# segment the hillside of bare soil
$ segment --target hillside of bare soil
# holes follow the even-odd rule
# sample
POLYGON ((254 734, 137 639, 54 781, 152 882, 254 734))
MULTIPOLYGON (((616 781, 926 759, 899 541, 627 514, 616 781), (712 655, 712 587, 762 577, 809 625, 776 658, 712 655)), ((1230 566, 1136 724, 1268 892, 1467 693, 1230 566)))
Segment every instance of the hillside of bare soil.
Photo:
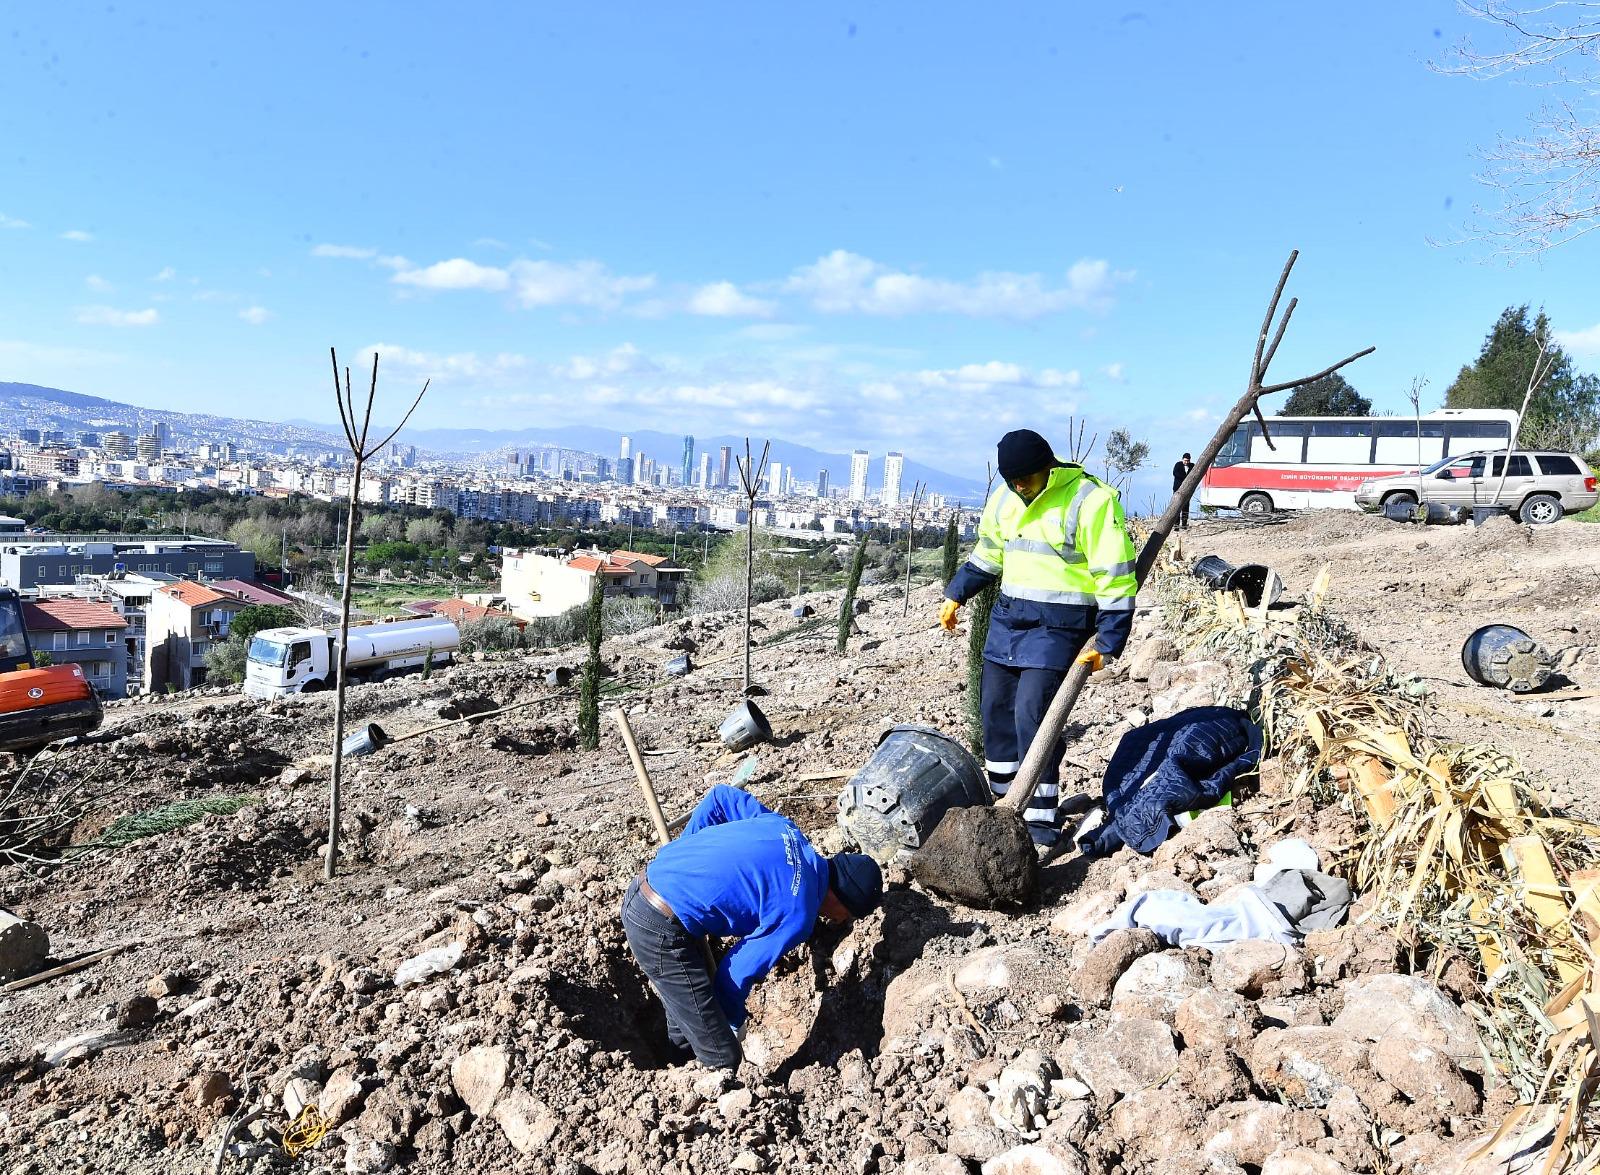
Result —
MULTIPOLYGON (((650 826, 609 716, 598 753, 578 751, 572 691, 519 711, 451 726, 347 762, 341 875, 322 879, 332 699, 194 698, 115 710, 99 737, 40 763, 32 786, 43 799, 86 780, 108 803, 74 838, 87 842, 114 817, 185 799, 250 793, 260 802, 60 867, 9 865, 0 873, 0 904, 46 926, 56 960, 115 945, 127 949, 72 975, 0 995, 0 1152, 11 1175, 81 1172, 632 1172, 811 1171, 934 1175, 1074 1172, 1245 1175, 1453 1171, 1512 1103, 1458 1005, 1471 981, 1454 971, 1414 976, 1404 945, 1371 922, 1317 933, 1300 949, 1247 941, 1218 951, 1164 949, 1145 931, 1118 932, 1092 949, 1085 933, 1125 895, 1160 888, 1219 898, 1243 882, 1277 839, 1304 836, 1331 869, 1355 831, 1351 810, 1281 793, 1271 770, 1239 808, 1208 813, 1147 859, 1128 850, 1092 863, 1070 853, 1046 867, 1038 906, 1010 912, 964 910, 920 889, 895 870, 881 912, 795 952, 757 988, 738 1080, 664 1064, 662 1015, 629 957, 616 914, 624 888, 651 853, 650 826), (332 1125, 320 1143, 291 1159, 282 1133, 308 1102, 332 1125), (262 1111, 240 1127, 216 1168, 224 1126, 240 1109, 262 1111)), ((874 587, 847 657, 835 656, 831 622, 800 630, 784 604, 759 607, 755 674, 775 740, 741 756, 723 752, 715 728, 739 699, 736 658, 666 680, 658 667, 683 650, 703 665, 738 648, 736 616, 688 617, 605 645, 612 680, 646 687, 623 695, 670 821, 712 784, 736 780, 833 851, 838 780, 805 777, 859 768, 888 727, 906 721, 965 731, 965 642, 937 629, 935 588, 918 589, 904 619, 897 589, 874 587)), ((1596 615, 1581 590, 1582 538, 1465 533, 1380 532, 1381 522, 1341 516, 1252 531, 1195 528, 1188 551, 1273 561, 1295 595, 1334 557, 1334 606, 1408 671, 1449 679, 1462 597, 1494 619, 1539 618, 1576 649, 1572 678, 1596 671, 1596 615)), ((1095 791, 1116 740, 1134 725, 1222 694, 1214 673, 1176 663, 1153 608, 1141 609, 1129 658, 1090 684, 1070 726, 1063 790, 1095 791)), ((379 721, 391 735, 550 693, 542 678, 561 656, 476 663, 351 691, 352 724, 379 721)), ((1458 720, 1519 752, 1563 790, 1595 775, 1544 727, 1582 727, 1564 706, 1551 717, 1473 686, 1459 692, 1496 713, 1458 720)), ((837 594, 804 597, 824 618, 838 613, 837 594)))

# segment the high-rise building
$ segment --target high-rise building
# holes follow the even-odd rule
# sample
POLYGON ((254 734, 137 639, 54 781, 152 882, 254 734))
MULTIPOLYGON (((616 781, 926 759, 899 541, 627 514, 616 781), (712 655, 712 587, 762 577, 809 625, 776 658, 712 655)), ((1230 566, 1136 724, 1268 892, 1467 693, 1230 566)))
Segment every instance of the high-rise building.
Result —
POLYGON ((775 497, 783 497, 785 484, 784 480, 786 472, 784 463, 774 461, 769 463, 768 472, 768 492, 775 497))
POLYGON ((897 505, 901 499, 904 462, 903 454, 896 452, 888 452, 885 457, 882 501, 889 506, 897 505))
POLYGON ((692 475, 694 471, 694 462, 695 444, 693 436, 686 435, 683 439, 683 447, 680 471, 680 483, 684 486, 689 486, 692 481, 692 475))
POLYGON ((703 452, 700 456, 698 476, 696 484, 703 489, 711 489, 712 471, 712 455, 708 452, 703 452))
POLYGON ((635 468, 635 484, 652 485, 655 481, 655 462, 641 451, 637 454, 635 468))
POLYGON ((22 428, 18 430, 18 437, 24 443, 36 446, 41 443, 42 434, 40 430, 31 428, 22 428))
POLYGON ((91 432, 79 433, 78 442, 78 446, 85 448, 98 448, 100 444, 100 439, 99 434, 91 432))
POLYGON ((849 494, 850 501, 863 502, 867 500, 867 485, 869 461, 869 451, 857 449, 852 452, 849 494))
POLYGON ((152 434, 157 440, 160 449, 165 450, 171 447, 171 434, 169 425, 165 422, 156 422, 152 428, 152 434))
POLYGON ((159 463, 161 456, 161 446, 158 437, 152 433, 138 437, 136 451, 138 460, 146 465, 159 463))
POLYGON ((828 469, 824 468, 818 471, 816 482, 816 493, 818 498, 827 499, 830 495, 830 482, 828 469))
POLYGON ((620 451, 619 455, 621 459, 625 460, 629 459, 632 454, 631 449, 631 441, 629 436, 623 435, 620 442, 620 451))
POLYGON ((47 445, 54 445, 66 443, 66 435, 64 431, 60 430, 48 430, 41 433, 41 443, 47 445))
POLYGON ((730 483, 731 446, 721 446, 719 452, 719 460, 717 480, 716 484, 717 488, 728 488, 730 483))
POLYGON ((620 457, 616 464, 616 479, 620 484, 629 485, 634 484, 634 463, 632 457, 620 457))
POLYGON ((118 431, 104 433, 101 438, 101 451, 107 458, 118 459, 130 459, 134 457, 136 452, 133 438, 128 434, 118 431))

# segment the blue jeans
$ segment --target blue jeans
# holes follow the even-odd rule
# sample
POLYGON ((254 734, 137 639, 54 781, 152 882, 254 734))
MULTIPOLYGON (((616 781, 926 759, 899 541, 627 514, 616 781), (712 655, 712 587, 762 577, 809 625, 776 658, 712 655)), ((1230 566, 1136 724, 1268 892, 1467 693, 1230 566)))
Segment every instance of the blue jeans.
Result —
POLYGON ((623 928, 632 953, 664 1005, 670 1042, 679 1049, 688 1048, 706 1068, 737 1069, 743 1055, 739 1042, 716 998, 711 975, 707 971, 700 938, 690 934, 676 918, 668 918, 643 898, 637 876, 628 887, 621 909, 623 928))

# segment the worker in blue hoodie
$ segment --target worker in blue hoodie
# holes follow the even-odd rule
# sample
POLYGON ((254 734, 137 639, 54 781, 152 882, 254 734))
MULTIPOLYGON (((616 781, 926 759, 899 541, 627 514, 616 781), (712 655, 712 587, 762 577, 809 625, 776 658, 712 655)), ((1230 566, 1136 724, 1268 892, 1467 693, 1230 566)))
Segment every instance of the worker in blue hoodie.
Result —
POLYGON ((883 886, 881 869, 869 856, 845 853, 828 858, 818 853, 795 824, 736 787, 713 786, 696 808, 680 837, 663 846, 629 886, 621 910, 624 932, 636 959, 664 1005, 670 1041, 676 1050, 689 1050, 708 1068, 736 1069, 742 1057, 740 1043, 749 991, 785 953, 809 939, 821 919, 843 925, 878 908, 883 886), (704 947, 706 936, 738 939, 710 974, 704 947))

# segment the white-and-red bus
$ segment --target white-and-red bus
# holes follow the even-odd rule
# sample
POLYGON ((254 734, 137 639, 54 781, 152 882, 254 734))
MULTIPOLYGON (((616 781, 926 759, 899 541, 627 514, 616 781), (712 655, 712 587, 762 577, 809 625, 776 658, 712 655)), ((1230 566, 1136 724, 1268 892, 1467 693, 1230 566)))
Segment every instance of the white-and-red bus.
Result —
POLYGON ((1201 484, 1199 504, 1256 514, 1273 510, 1327 507, 1355 508, 1354 492, 1364 480, 1411 471, 1452 455, 1508 446, 1518 416, 1514 411, 1488 409, 1444 409, 1422 416, 1420 447, 1416 417, 1268 417, 1268 433, 1275 447, 1270 449, 1257 421, 1241 425, 1231 436, 1201 484))

